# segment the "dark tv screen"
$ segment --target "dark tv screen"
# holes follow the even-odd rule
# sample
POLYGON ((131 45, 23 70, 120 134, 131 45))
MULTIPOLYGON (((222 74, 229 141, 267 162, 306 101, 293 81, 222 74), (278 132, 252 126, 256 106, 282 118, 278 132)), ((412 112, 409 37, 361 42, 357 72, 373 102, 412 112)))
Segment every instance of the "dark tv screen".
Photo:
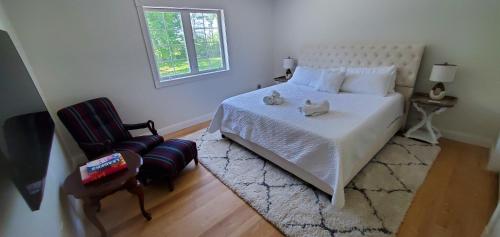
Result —
POLYGON ((10 178, 32 211, 39 210, 42 200, 54 131, 54 124, 30 75, 8 33, 0 29, 0 137, 0 163, 3 175, 10 178))

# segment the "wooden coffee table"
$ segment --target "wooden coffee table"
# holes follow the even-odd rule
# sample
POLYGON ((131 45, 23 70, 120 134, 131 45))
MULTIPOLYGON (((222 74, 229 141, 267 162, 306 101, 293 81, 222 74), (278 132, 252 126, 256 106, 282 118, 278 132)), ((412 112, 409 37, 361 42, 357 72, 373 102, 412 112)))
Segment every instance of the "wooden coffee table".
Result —
POLYGON ((69 195, 73 195, 75 198, 82 199, 84 212, 86 216, 99 230, 102 236, 107 236, 106 230, 95 214, 100 210, 100 200, 109 195, 121 190, 126 190, 131 193, 137 195, 142 215, 149 221, 152 217, 144 208, 144 202, 143 185, 135 178, 139 171, 139 168, 142 164, 142 158, 138 155, 132 152, 120 152, 126 161, 128 167, 129 168, 98 181, 85 185, 82 184, 79 168, 72 172, 66 179, 63 186, 63 190, 69 195))

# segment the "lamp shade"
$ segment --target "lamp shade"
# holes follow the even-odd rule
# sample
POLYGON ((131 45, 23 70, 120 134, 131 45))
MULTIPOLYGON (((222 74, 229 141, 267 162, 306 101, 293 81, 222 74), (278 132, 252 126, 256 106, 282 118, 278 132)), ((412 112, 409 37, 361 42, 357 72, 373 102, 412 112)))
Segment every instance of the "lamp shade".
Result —
POLYGON ((294 59, 289 57, 290 58, 287 58, 283 59, 283 68, 286 69, 290 69, 294 67, 295 65, 295 61, 294 59))
POLYGON ((431 75, 429 80, 431 81, 438 82, 453 82, 455 78, 455 75, 458 67, 455 65, 444 63, 446 64, 435 64, 433 67, 431 75))

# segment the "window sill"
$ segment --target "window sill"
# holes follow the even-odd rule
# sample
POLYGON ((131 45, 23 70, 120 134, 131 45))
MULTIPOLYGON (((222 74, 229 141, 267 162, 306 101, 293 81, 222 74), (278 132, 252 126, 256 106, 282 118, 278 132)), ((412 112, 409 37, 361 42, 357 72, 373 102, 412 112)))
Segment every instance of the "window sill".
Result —
POLYGON ((231 69, 222 69, 224 70, 220 70, 203 73, 176 78, 164 80, 162 81, 155 81, 155 87, 158 88, 174 86, 187 83, 214 78, 215 77, 209 77, 212 75, 226 72, 230 70, 231 69))

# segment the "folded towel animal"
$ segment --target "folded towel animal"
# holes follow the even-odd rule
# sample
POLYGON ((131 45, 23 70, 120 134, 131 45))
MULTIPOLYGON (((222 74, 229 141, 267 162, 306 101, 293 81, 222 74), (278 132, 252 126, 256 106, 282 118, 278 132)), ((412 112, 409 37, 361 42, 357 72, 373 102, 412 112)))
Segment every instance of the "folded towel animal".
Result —
POLYGON ((328 113, 330 108, 330 105, 328 101, 326 100, 319 103, 314 103, 309 100, 306 100, 305 105, 300 107, 299 106, 299 110, 303 115, 308 116, 317 116, 328 113))
POLYGON ((272 96, 275 97, 280 97, 281 96, 279 92, 275 90, 272 91, 272 96))
POLYGON ((268 105, 279 105, 284 103, 284 99, 277 91, 273 91, 271 96, 266 96, 263 98, 263 102, 268 105))

